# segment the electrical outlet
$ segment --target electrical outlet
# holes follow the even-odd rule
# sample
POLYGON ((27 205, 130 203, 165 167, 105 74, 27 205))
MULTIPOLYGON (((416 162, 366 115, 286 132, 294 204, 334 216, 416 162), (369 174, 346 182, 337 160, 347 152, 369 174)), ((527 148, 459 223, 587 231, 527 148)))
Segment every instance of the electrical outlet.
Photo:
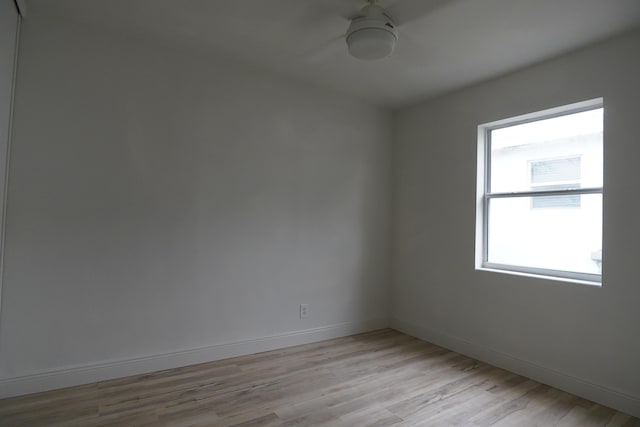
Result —
POLYGON ((308 318, 309 316, 309 304, 300 304, 300 318, 308 318))

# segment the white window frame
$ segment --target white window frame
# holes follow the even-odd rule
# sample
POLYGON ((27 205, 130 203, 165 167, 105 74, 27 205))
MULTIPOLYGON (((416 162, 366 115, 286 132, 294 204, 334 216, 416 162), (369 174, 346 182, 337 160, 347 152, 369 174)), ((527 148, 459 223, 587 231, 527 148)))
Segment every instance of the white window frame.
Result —
POLYGON ((491 147, 491 131, 503 128, 573 114, 596 109, 603 108, 603 97, 591 100, 585 101, 479 125, 478 130, 477 175, 476 228, 476 270, 481 270, 567 281, 600 286, 602 282, 602 274, 593 274, 493 263, 488 262, 489 199, 563 195, 603 194, 603 187, 590 187, 560 190, 535 191, 529 190, 514 192, 500 192, 490 193, 491 147))

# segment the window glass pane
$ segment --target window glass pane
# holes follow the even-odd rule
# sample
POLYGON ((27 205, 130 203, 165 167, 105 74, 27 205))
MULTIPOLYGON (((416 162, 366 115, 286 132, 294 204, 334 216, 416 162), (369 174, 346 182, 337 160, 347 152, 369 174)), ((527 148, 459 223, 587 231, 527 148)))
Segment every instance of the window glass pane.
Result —
POLYGON ((490 192, 530 191, 532 185, 539 183, 566 183, 570 181, 580 187, 602 187, 602 172, 603 157, 602 151, 603 128, 603 108, 577 113, 491 130, 490 141, 490 192))
MULTIPOLYGON (((526 267, 594 274, 600 274, 600 264, 602 233, 602 194, 582 194, 580 198, 580 207, 557 207, 553 209, 531 209, 534 202, 532 197, 489 199, 489 215, 488 262, 526 267)), ((566 196, 543 196, 547 201, 556 198, 565 201, 552 202, 557 205, 566 202, 566 196)))

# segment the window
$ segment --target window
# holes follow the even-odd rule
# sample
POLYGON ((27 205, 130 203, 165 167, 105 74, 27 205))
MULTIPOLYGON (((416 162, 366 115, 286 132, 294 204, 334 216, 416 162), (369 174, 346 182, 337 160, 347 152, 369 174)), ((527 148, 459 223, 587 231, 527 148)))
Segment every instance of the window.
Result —
POLYGON ((603 140, 603 112, 602 99, 598 99, 490 123, 479 126, 478 176, 477 268, 528 274, 596 283, 601 283, 602 248, 603 140))
MULTIPOLYGON (((566 158, 534 161, 530 162, 531 176, 531 184, 530 188, 532 191, 565 190, 580 188, 581 164, 581 157, 570 157, 566 158)), ((531 208, 551 208, 574 207, 580 207, 580 194, 567 194, 563 196, 540 196, 531 199, 531 208)))

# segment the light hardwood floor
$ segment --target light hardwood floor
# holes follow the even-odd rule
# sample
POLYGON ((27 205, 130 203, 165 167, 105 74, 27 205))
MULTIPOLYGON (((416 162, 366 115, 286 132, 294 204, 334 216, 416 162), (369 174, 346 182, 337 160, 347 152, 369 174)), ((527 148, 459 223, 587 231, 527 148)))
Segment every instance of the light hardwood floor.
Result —
POLYGON ((640 420, 575 396, 389 329, 263 353, 15 398, 0 400, 0 426, 339 426, 546 426, 640 426, 640 420))

